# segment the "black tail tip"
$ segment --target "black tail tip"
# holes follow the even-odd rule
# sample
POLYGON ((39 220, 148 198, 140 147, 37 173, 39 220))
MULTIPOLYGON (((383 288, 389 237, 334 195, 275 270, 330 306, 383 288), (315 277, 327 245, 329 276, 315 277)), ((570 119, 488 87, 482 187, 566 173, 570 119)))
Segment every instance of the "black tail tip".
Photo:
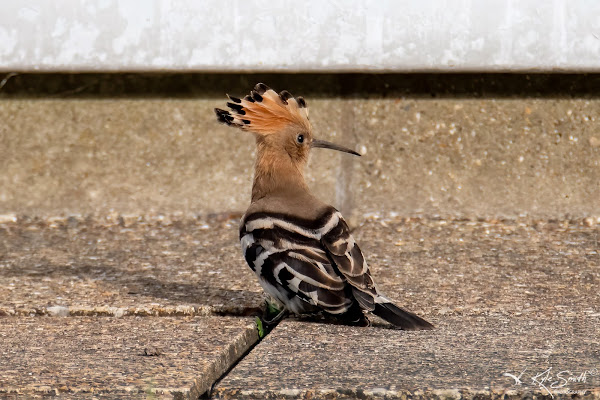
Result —
POLYGON ((434 325, 413 313, 396 306, 392 303, 377 303, 373 312, 375 314, 398 328, 405 330, 431 330, 435 328, 434 325))

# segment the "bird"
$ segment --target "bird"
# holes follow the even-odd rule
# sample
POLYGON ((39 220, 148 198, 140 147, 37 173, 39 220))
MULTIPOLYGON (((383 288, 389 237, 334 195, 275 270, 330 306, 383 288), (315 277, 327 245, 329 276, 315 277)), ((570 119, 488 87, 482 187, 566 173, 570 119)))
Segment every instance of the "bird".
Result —
POLYGON ((432 329, 433 325, 415 314, 397 306, 377 289, 366 261, 345 220, 337 209, 314 196, 308 188, 304 174, 311 150, 315 148, 331 149, 358 156, 358 152, 338 144, 318 139, 314 136, 306 102, 302 96, 294 97, 286 90, 278 93, 263 83, 259 83, 243 98, 226 95, 230 99, 226 104, 229 110, 214 108, 219 122, 254 134, 257 148, 250 205, 241 220, 239 235, 243 256, 264 290, 275 302, 280 312, 266 323, 275 323, 290 313, 301 316, 319 314, 332 317, 349 325, 367 326, 371 323, 366 313, 371 312, 397 328, 407 330, 432 329))

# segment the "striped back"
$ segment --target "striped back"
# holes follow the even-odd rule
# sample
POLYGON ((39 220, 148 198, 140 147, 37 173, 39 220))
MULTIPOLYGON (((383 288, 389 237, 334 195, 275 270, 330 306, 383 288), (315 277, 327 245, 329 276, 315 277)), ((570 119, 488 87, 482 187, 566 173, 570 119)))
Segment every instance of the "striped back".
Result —
POLYGON ((349 232, 347 225, 338 211, 331 206, 317 219, 307 220, 280 213, 257 212, 244 216, 240 229, 240 238, 245 258, 249 265, 258 276, 264 289, 294 313, 307 313, 318 307, 332 314, 342 314, 347 312, 357 300, 362 309, 374 309, 374 298, 377 294, 366 263, 358 247, 349 232))

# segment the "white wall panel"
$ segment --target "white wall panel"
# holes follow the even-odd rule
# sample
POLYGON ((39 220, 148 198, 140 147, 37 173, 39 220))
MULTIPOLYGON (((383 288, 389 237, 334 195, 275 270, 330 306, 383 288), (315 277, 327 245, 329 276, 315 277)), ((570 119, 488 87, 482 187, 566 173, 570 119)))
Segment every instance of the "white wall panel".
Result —
POLYGON ((0 71, 11 71, 337 71, 600 71, 600 1, 594 0, 396 0, 304 0, 300 1, 222 0, 95 0, 0 0, 0 71))

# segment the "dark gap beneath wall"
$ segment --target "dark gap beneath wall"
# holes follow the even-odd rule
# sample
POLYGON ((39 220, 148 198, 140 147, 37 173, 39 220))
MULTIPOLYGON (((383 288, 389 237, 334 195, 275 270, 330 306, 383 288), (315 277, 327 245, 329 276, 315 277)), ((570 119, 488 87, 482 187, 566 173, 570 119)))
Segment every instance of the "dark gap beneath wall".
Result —
POLYGON ((600 96, 600 74, 563 74, 455 73, 433 74, 429 73, 379 74, 355 73, 134 73, 84 73, 80 74, 62 73, 7 73, 0 76, 0 99, 15 98, 155 98, 223 98, 225 92, 238 97, 248 93, 257 82, 263 82, 279 91, 286 89, 293 94, 314 98, 324 97, 371 98, 521 98, 525 97, 596 98, 600 96))

